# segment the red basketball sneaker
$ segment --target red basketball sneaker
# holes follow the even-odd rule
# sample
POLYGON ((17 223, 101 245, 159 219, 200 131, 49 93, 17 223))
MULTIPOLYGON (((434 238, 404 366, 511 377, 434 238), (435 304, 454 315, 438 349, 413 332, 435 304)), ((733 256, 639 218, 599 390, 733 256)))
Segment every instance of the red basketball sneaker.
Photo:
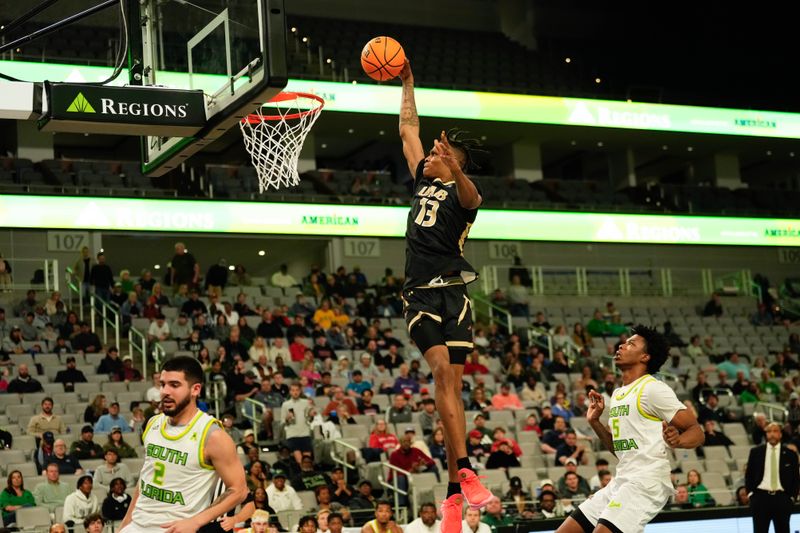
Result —
POLYGON ((441 533, 461 533, 462 529, 463 496, 459 494, 455 494, 442 502, 440 509, 442 517, 440 528, 441 533))
POLYGON ((493 495, 488 489, 483 486, 478 476, 472 470, 464 468, 458 471, 462 493, 471 509, 480 509, 486 506, 493 495))

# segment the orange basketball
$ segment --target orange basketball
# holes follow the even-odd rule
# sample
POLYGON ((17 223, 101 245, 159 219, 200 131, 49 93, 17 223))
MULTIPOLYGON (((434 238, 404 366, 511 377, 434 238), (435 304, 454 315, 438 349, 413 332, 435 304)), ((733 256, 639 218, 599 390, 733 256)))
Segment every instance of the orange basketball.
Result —
POLYGON ((405 60, 405 54, 401 45, 393 38, 386 36, 380 36, 372 39, 364 46, 361 55, 361 64, 366 74, 377 81, 385 81, 390 80, 398 76, 404 66, 405 60))

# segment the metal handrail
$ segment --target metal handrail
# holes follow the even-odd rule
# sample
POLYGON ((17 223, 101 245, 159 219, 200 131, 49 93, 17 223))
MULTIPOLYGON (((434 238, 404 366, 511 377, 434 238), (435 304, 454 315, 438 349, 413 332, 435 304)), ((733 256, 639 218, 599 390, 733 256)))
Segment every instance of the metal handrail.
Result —
POLYGON ((224 405, 224 400, 226 388, 224 381, 207 381, 205 385, 208 391, 207 398, 213 401, 214 405, 214 412, 216 417, 220 418, 222 414, 224 405))
POLYGON ((66 267, 65 272, 65 283, 67 290, 67 303, 69 310, 73 309, 72 301, 73 293, 77 293, 78 297, 78 303, 79 309, 78 314, 81 321, 85 320, 84 319, 83 290, 79 283, 77 286, 73 281, 73 277, 75 274, 71 267, 66 267))
POLYGON ((139 351, 142 359, 142 373, 144 376, 148 376, 147 367, 147 338, 142 332, 131 326, 128 330, 129 354, 133 359, 135 355, 134 350, 139 351))
POLYGON ((337 450, 337 446, 341 446, 350 450, 356 453, 356 457, 360 451, 358 448, 340 439, 335 439, 333 442, 333 446, 330 453, 331 459, 336 463, 342 466, 344 469, 357 470, 357 465, 352 465, 347 462, 345 453, 344 458, 340 458, 337 450))
POLYGON ((409 493, 399 488, 397 484, 398 474, 405 475, 410 484, 411 474, 412 473, 386 462, 381 462, 382 466, 391 470, 396 474, 392 476, 392 484, 389 483, 384 480, 383 471, 377 476, 382 487, 393 491, 395 517, 396 516, 401 519, 401 513, 407 509, 401 506, 399 500, 401 494, 407 497, 409 493))
POLYGON ((240 407, 242 416, 251 422, 254 433, 257 437, 259 434, 259 428, 263 415, 267 408, 265 404, 257 400, 250 398, 245 398, 240 407))
POLYGON ((154 361, 154 367, 157 369, 161 368, 161 364, 167 355, 166 351, 163 347, 160 342, 156 341, 153 345, 153 351, 152 353, 154 361))
POLYGON ((756 412, 763 412, 769 421, 774 421, 785 422, 788 418, 788 410, 784 405, 775 403, 765 402, 756 402, 754 407, 756 412))
POLYGON ((92 331, 96 332, 97 315, 98 307, 102 312, 99 317, 102 327, 104 345, 108 343, 108 328, 112 327, 114 331, 115 346, 119 349, 120 343, 120 313, 116 306, 91 293, 90 298, 90 319, 92 331))
MULTIPOLYGON (((473 293, 471 296, 474 304, 480 304, 486 306, 488 310, 487 314, 490 324, 496 321, 502 326, 502 321, 496 319, 501 317, 505 319, 506 323, 505 326, 509 332, 513 332, 513 323, 510 311, 494 304, 484 295, 477 293, 473 293)), ((477 316, 478 312, 477 305, 473 305, 473 314, 477 316)))
POLYGON ((533 326, 529 326, 527 332, 529 345, 535 345, 545 349, 548 354, 553 354, 553 342, 552 335, 545 329, 533 326), (544 342, 540 339, 545 338, 544 342))
POLYGON ((33 289, 38 291, 44 289, 45 292, 60 291, 60 278, 58 274, 59 261, 55 259, 51 259, 15 257, 6 257, 6 259, 14 262, 14 271, 10 285, 4 288, 12 291, 33 289), (33 264, 33 271, 40 270, 36 267, 42 265, 43 279, 41 283, 22 283, 16 280, 26 277, 28 270, 27 265, 21 268, 20 264, 33 264))

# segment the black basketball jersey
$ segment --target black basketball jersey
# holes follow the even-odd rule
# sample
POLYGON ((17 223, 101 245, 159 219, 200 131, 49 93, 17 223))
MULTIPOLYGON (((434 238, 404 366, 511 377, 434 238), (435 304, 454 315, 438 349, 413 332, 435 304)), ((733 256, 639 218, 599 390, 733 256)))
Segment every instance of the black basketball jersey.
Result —
POLYGON ((470 229, 477 216, 477 209, 470 210, 463 208, 459 202, 455 181, 445 182, 438 178, 433 179, 423 176, 424 159, 417 166, 414 195, 407 222, 406 245, 405 288, 442 284, 440 280, 434 281, 437 277, 451 273, 457 273, 466 284, 478 278, 475 269, 463 258, 463 248, 470 229))

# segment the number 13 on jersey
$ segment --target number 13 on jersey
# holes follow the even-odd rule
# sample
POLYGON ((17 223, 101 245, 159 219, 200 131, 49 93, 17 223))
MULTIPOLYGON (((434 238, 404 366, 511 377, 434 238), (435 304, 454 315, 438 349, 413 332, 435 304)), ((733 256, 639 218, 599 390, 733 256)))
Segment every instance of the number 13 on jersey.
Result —
POLYGON ((420 210, 415 219, 415 223, 423 227, 431 227, 436 223, 437 213, 439 206, 439 202, 436 200, 428 198, 422 198, 420 201, 420 210))

